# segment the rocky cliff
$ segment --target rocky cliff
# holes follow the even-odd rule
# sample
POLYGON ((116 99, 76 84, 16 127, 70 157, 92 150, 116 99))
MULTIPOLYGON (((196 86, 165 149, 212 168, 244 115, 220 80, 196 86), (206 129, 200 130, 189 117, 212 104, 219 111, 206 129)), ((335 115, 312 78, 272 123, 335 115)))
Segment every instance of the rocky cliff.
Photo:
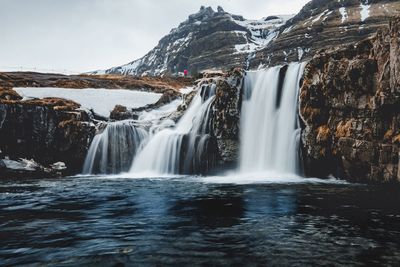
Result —
POLYGON ((399 159, 400 137, 400 18, 391 22, 389 28, 378 31, 376 37, 368 39, 335 51, 323 51, 312 59, 306 67, 300 98, 300 113, 305 125, 302 137, 304 148, 304 155, 307 174, 311 176, 324 176, 332 174, 355 181, 384 182, 400 181, 400 164, 399 159))
POLYGON ((217 157, 219 161, 218 166, 233 166, 238 162, 239 150, 240 119, 242 98, 243 80, 244 72, 240 69, 235 69, 225 73, 206 73, 204 77, 197 84, 198 90, 201 90, 201 95, 209 95, 211 90, 215 94, 215 98, 211 106, 210 123, 210 134, 215 141, 217 157))
POLYGON ((85 158, 87 150, 95 133, 95 128, 86 112, 79 109, 79 105, 71 101, 51 98, 47 99, 23 101, 19 100, 14 95, 14 100, 9 97, 0 99, 0 154, 4 157, 16 160, 20 158, 30 159, 34 159, 40 164, 46 166, 58 162, 64 162, 67 168, 66 173, 77 173, 81 171, 82 163, 85 158))

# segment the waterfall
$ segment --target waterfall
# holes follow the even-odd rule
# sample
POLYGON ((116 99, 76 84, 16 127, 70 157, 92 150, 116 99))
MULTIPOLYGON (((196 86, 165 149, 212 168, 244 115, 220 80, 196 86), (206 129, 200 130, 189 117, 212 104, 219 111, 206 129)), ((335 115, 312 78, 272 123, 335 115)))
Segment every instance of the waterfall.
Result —
POLYGON ((123 121, 119 122, 109 123, 106 127, 103 132, 95 136, 92 142, 85 160, 83 170, 83 174, 115 174, 129 170, 133 159, 141 144, 148 136, 147 132, 143 129, 135 126, 133 121, 123 121))
POLYGON ((165 129, 158 132, 153 136, 137 156, 134 160, 130 172, 133 173, 147 173, 157 175, 171 174, 194 173, 203 172, 210 168, 213 162, 215 162, 213 151, 216 147, 210 134, 210 126, 209 128, 211 110, 211 106, 215 97, 215 85, 202 87, 192 101, 186 112, 174 128, 165 129))
POLYGON ((294 63, 283 67, 275 67, 260 71, 250 71, 246 74, 243 106, 241 124, 242 134, 241 138, 240 169, 241 173, 258 173, 275 172, 287 174, 299 174, 300 170, 299 157, 300 126, 298 120, 298 96, 300 80, 304 70, 305 64, 299 63, 294 63))

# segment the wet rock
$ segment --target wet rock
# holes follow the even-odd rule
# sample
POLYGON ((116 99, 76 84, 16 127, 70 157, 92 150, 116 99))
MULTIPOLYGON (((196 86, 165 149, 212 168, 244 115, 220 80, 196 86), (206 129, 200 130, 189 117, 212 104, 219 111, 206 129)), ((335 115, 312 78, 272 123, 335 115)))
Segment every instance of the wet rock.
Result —
POLYGON ((11 178, 43 178, 60 177, 63 175, 63 171, 66 169, 65 164, 63 165, 60 163, 56 163, 48 167, 43 166, 33 160, 22 159, 16 160, 4 159, 0 159, 0 175, 2 179, 11 178))
POLYGON ((133 119, 137 119, 137 116, 134 115, 132 111, 127 109, 127 107, 120 105, 116 105, 114 109, 111 111, 110 115, 110 119, 115 120, 122 120, 133 119))
POLYGON ((218 158, 220 161, 220 165, 231 165, 237 163, 239 154, 239 143, 240 123, 242 83, 244 74, 243 70, 239 69, 235 69, 226 73, 218 72, 206 72, 201 80, 198 81, 198 90, 201 90, 201 96, 205 102, 210 96, 215 95, 215 98, 212 104, 212 112, 210 115, 210 130, 211 136, 215 139, 215 143, 217 147, 218 158))
POLYGON ((24 158, 30 158, 35 160, 39 165, 48 166, 56 162, 64 162, 68 168, 65 173, 72 174, 80 173, 87 150, 95 133, 95 127, 90 118, 90 115, 85 111, 79 109, 79 104, 72 101, 56 98, 48 98, 23 101, 0 100, 0 150, 7 156, 13 159, 24 158))
POLYGON ((313 58, 306 67, 303 83, 300 94, 300 114, 304 124, 302 135, 307 174, 311 176, 327 176, 331 174, 354 181, 371 182, 393 182, 398 181, 398 157, 399 149, 398 136, 400 136, 400 109, 399 74, 398 67, 400 50, 398 42, 400 19, 395 19, 390 24, 390 28, 384 28, 377 32, 376 36, 352 45, 329 52, 322 52, 313 58))
POLYGON ((216 83, 216 96, 213 108, 213 131, 215 136, 216 136, 221 158, 224 163, 236 163, 238 160, 240 144, 239 146, 240 125, 241 103, 242 99, 241 95, 244 72, 240 69, 236 69, 227 73, 223 78, 219 78, 216 83))

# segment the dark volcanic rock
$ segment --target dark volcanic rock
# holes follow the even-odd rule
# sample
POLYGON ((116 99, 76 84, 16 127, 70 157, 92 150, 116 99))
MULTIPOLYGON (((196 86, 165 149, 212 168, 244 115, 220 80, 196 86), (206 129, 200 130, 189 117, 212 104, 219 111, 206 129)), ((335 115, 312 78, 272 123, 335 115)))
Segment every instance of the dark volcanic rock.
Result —
POLYGON ((400 134, 400 26, 400 19, 396 19, 390 24, 390 28, 378 31, 377 37, 331 52, 323 52, 312 59, 306 67, 303 85, 301 89, 300 100, 300 110, 305 126, 302 136, 304 147, 307 174, 313 176, 322 176, 332 174, 356 181, 385 182, 400 181, 399 156, 400 134))
POLYGON ((225 77, 219 79, 216 84, 216 97, 213 108, 214 108, 213 131, 217 139, 218 148, 220 152, 221 159, 226 163, 237 163, 238 159, 240 145, 239 144, 240 116, 242 97, 241 96, 244 71, 236 69, 227 74, 225 77))
POLYGON ((198 86, 201 91, 201 95, 206 97, 215 92, 215 98, 212 104, 212 111, 210 121, 211 135, 215 140, 218 152, 218 158, 221 160, 220 165, 231 165, 237 163, 239 154, 239 142, 240 122, 241 102, 242 84, 244 73, 241 69, 236 69, 226 73, 205 73, 203 79, 199 82, 198 86))
POLYGON ((0 149, 4 155, 13 159, 24 158, 34 159, 41 164, 47 166, 56 162, 64 162, 68 168, 68 173, 75 173, 80 172, 89 145, 95 133, 95 127, 90 121, 89 115, 84 111, 76 109, 80 106, 72 101, 54 98, 50 99, 23 101, 0 101, 0 149))

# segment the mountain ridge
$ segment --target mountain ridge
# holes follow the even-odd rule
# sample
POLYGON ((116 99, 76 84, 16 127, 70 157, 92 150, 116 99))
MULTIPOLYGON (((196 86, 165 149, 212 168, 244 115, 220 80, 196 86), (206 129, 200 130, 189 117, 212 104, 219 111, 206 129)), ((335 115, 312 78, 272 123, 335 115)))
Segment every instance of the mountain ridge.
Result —
POLYGON ((259 49, 274 37, 275 31, 287 21, 293 15, 287 15, 271 16, 258 20, 246 20, 241 16, 228 13, 224 11, 222 7, 218 7, 216 12, 210 7, 202 6, 198 12, 191 15, 177 27, 173 29, 159 41, 158 45, 143 57, 127 64, 108 69, 108 70, 91 72, 94 74, 150 75, 155 76, 166 74, 174 74, 181 72, 185 69, 189 69, 192 74, 205 69, 222 68, 226 70, 235 67, 244 65, 249 54, 257 49, 259 49))
POLYGON ((389 25, 390 18, 400 14, 400 0, 313 0, 306 4, 297 15, 287 15, 271 16, 258 20, 248 20, 239 15, 235 15, 224 11, 222 7, 218 7, 216 12, 210 7, 202 6, 198 12, 192 15, 160 40, 157 46, 144 56, 127 64, 100 71, 95 71, 90 74, 116 74, 140 76, 150 76, 177 75, 187 69, 191 75, 209 69, 227 70, 237 67, 248 69, 255 69, 284 64, 296 61, 309 60, 321 49, 330 49, 345 45, 354 43, 373 36, 379 28, 389 25))

